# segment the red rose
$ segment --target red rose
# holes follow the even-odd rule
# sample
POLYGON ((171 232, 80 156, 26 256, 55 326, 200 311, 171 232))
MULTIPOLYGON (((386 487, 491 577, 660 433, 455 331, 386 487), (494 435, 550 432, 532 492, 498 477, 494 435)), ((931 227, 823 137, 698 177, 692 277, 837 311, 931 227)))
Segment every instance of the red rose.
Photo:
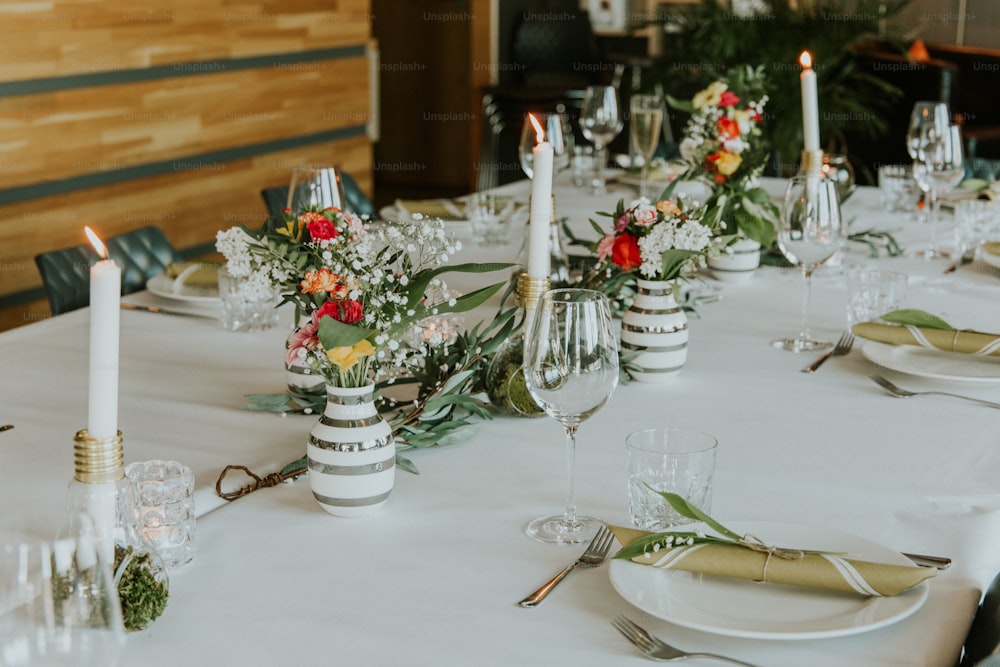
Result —
POLYGON ((612 247, 612 261, 617 265, 627 271, 631 271, 639 267, 641 263, 638 239, 630 234, 626 233, 616 238, 612 247))
POLYGON ((348 324, 352 324, 361 320, 363 316, 363 307, 361 303, 357 301, 349 299, 341 299, 339 300, 328 300, 320 307, 316 313, 316 322, 318 322, 325 316, 329 316, 338 321, 348 324))
POLYGON ((719 108, 734 107, 739 103, 740 99, 736 94, 729 90, 726 90, 721 96, 718 105, 719 108))

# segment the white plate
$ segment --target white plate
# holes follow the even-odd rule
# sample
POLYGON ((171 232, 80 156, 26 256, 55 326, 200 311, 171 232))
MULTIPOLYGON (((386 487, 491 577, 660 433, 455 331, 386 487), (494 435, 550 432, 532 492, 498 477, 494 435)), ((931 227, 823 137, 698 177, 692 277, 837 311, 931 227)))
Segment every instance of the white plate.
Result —
MULTIPOLYGON (((681 626, 711 633, 748 638, 795 640, 844 636, 873 630, 899 621, 914 613, 925 601, 930 591, 926 581, 909 591, 893 597, 872 597, 777 584, 763 584, 741 579, 668 571, 627 561, 613 560, 609 569, 611 584, 623 598, 646 613, 681 626)), ((848 553, 861 559, 903 565, 913 565, 908 559, 890 548, 849 533, 803 525, 774 522, 722 522, 740 535, 748 532, 773 545, 848 553)))
POLYGON ((980 247, 978 254, 978 258, 986 264, 994 268, 1000 268, 1000 255, 991 253, 980 247))
POLYGON ((146 288, 155 295, 164 298, 182 301, 206 303, 219 303, 219 295, 218 288, 214 286, 199 286, 183 285, 177 293, 173 289, 174 280, 164 273, 147 280, 146 288))
POLYGON ((948 381, 990 383, 1000 383, 1000 357, 976 357, 968 354, 954 353, 928 349, 913 345, 891 345, 874 341, 866 341, 861 350, 863 355, 875 364, 897 372, 922 377, 948 381))

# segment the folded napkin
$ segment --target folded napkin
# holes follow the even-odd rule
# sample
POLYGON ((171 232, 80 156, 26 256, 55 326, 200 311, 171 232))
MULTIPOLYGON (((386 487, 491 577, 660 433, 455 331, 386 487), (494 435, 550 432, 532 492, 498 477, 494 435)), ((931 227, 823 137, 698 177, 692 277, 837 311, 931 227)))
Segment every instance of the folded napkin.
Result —
POLYGON ((857 323, 851 328, 856 335, 863 338, 893 345, 914 345, 930 349, 981 356, 1000 356, 1000 334, 985 333, 972 330, 940 329, 908 325, 883 324, 874 322, 857 323))
MULTIPOLYGON (((935 568, 880 563, 849 558, 835 554, 799 551, 788 548, 771 548, 755 543, 750 546, 729 542, 697 542, 678 546, 647 546, 644 553, 638 553, 629 558, 632 562, 668 569, 772 583, 778 583, 860 594, 866 596, 895 596, 937 575, 935 568)), ((608 526, 625 547, 654 533, 616 526, 608 526)))
POLYGON ((182 278, 181 284, 196 286, 218 286, 218 264, 206 262, 176 262, 168 265, 166 274, 172 279, 182 278))
POLYGON ((464 220, 466 217, 461 207, 449 200, 445 199, 417 200, 406 200, 396 199, 396 205, 400 212, 409 215, 420 214, 426 217, 435 218, 440 218, 444 220, 464 220))
POLYGON ((988 242, 981 244, 980 248, 986 253, 992 255, 996 256, 1000 256, 1000 242, 988 242))

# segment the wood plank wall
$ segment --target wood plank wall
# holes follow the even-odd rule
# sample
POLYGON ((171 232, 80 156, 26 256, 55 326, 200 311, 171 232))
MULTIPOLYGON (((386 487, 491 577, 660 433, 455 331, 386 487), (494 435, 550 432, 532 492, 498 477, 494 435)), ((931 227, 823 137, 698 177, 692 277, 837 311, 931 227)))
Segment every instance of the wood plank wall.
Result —
POLYGON ((367 129, 370 118, 371 0, 161 0, 157 2, 46 0, 0 4, 3 43, 0 47, 0 331, 49 316, 34 258, 38 253, 81 244, 85 224, 107 237, 150 224, 160 226, 179 250, 194 255, 210 250, 217 231, 237 223, 254 224, 267 216, 259 190, 287 183, 294 164, 331 161, 352 174, 366 192, 372 196, 372 148, 367 129))

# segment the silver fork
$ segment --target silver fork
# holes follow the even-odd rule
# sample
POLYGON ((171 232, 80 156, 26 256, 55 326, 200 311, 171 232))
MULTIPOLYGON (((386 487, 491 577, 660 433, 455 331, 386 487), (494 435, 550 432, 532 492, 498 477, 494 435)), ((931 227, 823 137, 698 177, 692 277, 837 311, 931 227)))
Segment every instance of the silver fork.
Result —
POLYGON ((565 568, 537 590, 526 598, 517 603, 520 607, 532 608, 536 606, 548 595, 550 591, 572 571, 578 567, 596 567, 605 561, 607 557, 614 538, 613 534, 607 527, 602 525, 590 544, 584 552, 576 561, 565 568))
POLYGON ((849 353, 853 345, 854 339, 854 335, 850 330, 846 330, 841 336, 833 349, 825 353, 808 366, 801 371, 805 373, 813 373, 828 359, 832 356, 842 356, 849 353))
POLYGON ((685 660, 691 658, 709 658, 747 667, 755 667, 755 665, 732 658, 715 654, 702 652, 689 652, 683 651, 651 635, 644 629, 623 615, 620 615, 612 621, 612 625, 647 657, 654 660, 665 662, 685 660))
POLYGON ((1000 403, 992 402, 972 397, 940 391, 927 391, 915 392, 903 389, 897 386, 887 379, 879 375, 875 374, 868 377, 884 388, 895 397, 906 398, 917 396, 936 395, 950 397, 969 401, 990 407, 1000 409, 1000 403))

